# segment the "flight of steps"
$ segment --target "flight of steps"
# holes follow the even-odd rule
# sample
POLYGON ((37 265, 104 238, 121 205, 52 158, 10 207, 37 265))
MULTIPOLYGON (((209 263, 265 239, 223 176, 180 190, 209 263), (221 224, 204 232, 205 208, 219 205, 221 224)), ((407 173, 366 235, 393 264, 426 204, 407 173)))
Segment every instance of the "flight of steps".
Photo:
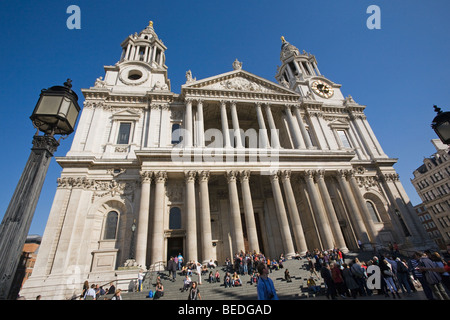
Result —
MULTIPOLYGON (((308 293, 307 286, 307 280, 310 276, 310 272, 307 268, 307 259, 295 260, 289 260, 284 262, 284 268, 272 271, 269 276, 273 281, 278 295, 280 299, 299 299, 311 297, 308 293), (288 268, 292 281, 288 283, 284 279, 284 272, 288 268)), ((209 283, 207 279, 209 273, 202 276, 202 285, 198 286, 203 300, 257 300, 256 286, 250 284, 250 275, 240 275, 243 284, 242 286, 225 288, 223 284, 223 279, 225 272, 221 266, 217 267, 221 276, 221 283, 209 283)), ((164 287, 164 295, 160 300, 187 300, 188 296, 188 291, 181 292, 184 277, 178 273, 175 282, 170 281, 168 270, 167 271, 155 272, 151 277, 149 272, 143 280, 143 292, 128 292, 121 295, 124 300, 151 300, 148 295, 150 289, 155 290, 155 285, 158 274, 164 287)), ((321 286, 323 292, 325 287, 321 276, 318 280, 316 276, 314 278, 317 285, 321 286)), ((191 279, 198 282, 198 277, 195 271, 191 279)))

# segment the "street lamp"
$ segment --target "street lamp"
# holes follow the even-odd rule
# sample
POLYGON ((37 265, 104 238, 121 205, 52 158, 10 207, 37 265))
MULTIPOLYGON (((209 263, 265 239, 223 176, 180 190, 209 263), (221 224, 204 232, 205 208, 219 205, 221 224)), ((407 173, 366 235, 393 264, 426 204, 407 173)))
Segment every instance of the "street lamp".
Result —
POLYGON ((450 144, 450 112, 442 112, 441 109, 434 105, 434 110, 437 114, 437 115, 433 120, 431 126, 434 130, 440 139, 444 144, 450 144))
POLYGON ((32 220, 39 197, 51 159, 59 144, 54 135, 68 135, 74 131, 74 127, 80 110, 78 103, 78 97, 72 89, 71 79, 67 79, 63 86, 56 86, 42 90, 36 106, 30 118, 37 131, 33 138, 31 152, 22 174, 0 225, 0 300, 17 298, 11 289, 14 276, 32 220), (44 132, 43 136, 39 136, 39 132, 44 132))

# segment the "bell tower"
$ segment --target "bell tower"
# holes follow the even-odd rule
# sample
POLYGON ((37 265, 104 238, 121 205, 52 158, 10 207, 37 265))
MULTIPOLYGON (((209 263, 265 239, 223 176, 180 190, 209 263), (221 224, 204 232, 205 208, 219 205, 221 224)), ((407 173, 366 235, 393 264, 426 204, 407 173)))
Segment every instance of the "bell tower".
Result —
POLYGON ((282 42, 281 49, 280 58, 282 65, 278 67, 277 73, 275 77, 278 82, 282 85, 301 94, 302 97, 314 100, 343 99, 340 89, 340 85, 334 83, 322 75, 319 70, 317 61, 314 55, 308 53, 304 50, 300 53, 299 49, 290 43, 282 36, 281 38, 282 42))
POLYGON ((129 36, 121 43, 122 53, 119 61, 113 66, 105 66, 106 73, 104 81, 98 83, 107 89, 112 85, 111 91, 170 91, 170 81, 167 76, 167 67, 165 64, 165 51, 167 48, 157 35, 154 29, 152 20, 147 27, 138 34, 137 32, 129 36))

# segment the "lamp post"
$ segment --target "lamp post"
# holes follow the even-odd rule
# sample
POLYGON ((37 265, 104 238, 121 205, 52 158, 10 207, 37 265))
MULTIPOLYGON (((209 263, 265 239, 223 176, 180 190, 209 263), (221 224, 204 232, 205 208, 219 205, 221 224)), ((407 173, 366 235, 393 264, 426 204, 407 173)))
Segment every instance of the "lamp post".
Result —
POLYGON ((63 86, 55 86, 41 91, 40 97, 30 118, 37 131, 33 138, 31 152, 0 226, 0 300, 16 298, 11 290, 14 277, 39 197, 51 159, 59 144, 54 135, 68 135, 74 131, 74 127, 80 110, 78 103, 78 97, 72 89, 71 80, 67 79, 63 86), (38 135, 40 131, 45 135, 38 135))
POLYGON ((440 139, 444 144, 450 144, 450 112, 442 112, 441 109, 434 105, 434 110, 437 114, 437 115, 433 120, 431 126, 434 130, 440 139))

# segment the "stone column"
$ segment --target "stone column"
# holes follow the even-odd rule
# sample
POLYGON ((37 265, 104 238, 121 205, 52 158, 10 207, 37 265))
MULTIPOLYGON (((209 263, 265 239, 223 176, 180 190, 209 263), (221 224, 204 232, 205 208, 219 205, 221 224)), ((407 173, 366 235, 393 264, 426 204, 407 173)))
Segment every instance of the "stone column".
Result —
POLYGON ((280 148, 280 144, 278 132, 276 128, 274 120, 272 114, 271 110, 271 106, 269 104, 265 104, 265 109, 268 121, 271 134, 271 144, 273 148, 280 148))
POLYGON ((328 218, 334 237, 335 241, 335 245, 344 252, 348 251, 342 232, 340 228, 339 222, 330 197, 324 178, 325 172, 324 170, 318 170, 317 175, 317 179, 320 193, 322 197, 326 210, 328 213, 328 218))
POLYGON ((164 270, 164 220, 165 188, 165 183, 167 179, 167 173, 164 171, 159 171, 154 173, 155 189, 155 196, 153 218, 152 241, 151 264, 154 266, 155 270, 164 270))
POLYGON ((349 179, 350 185, 355 197, 355 200, 359 203, 360 209, 361 214, 370 238, 373 243, 378 243, 376 235, 376 231, 374 225, 374 221, 373 221, 369 212, 365 201, 361 193, 358 185, 355 178, 353 170, 349 170, 347 174, 349 179))
POLYGON ((222 134, 223 135, 224 147, 227 148, 231 147, 229 131, 229 127, 228 123, 226 107, 226 103, 225 101, 221 101, 220 103, 221 113, 222 134))
POLYGON ((313 177, 316 171, 309 170, 305 172, 305 180, 307 187, 309 196, 311 200, 311 204, 315 215, 316 224, 318 228, 320 236, 323 249, 329 249, 333 248, 334 241, 329 222, 322 207, 321 202, 320 196, 316 188, 313 177))
POLYGON ((192 147, 193 143, 193 125, 192 120, 193 122, 192 111, 192 99, 186 99, 186 103, 185 118, 184 120, 185 122, 184 126, 185 130, 183 140, 184 138, 184 146, 187 147, 192 147))
POLYGON ((288 209, 294 235, 296 242, 296 246, 300 254, 303 255, 308 250, 302 224, 298 210, 290 179, 291 175, 291 170, 284 170, 281 174, 283 187, 286 198, 288 209))
POLYGON ((205 147, 204 125, 203 106, 203 100, 199 99, 197 105, 198 125, 198 129, 197 131, 198 135, 197 142, 199 147, 205 147))
POLYGON ((245 216, 247 234, 249 245, 249 251, 253 252, 254 251, 259 252, 259 246, 257 232, 256 223, 254 213, 253 205, 251 195, 250 187, 249 185, 250 171, 246 170, 240 172, 240 180, 241 184, 242 194, 245 216))
POLYGON ((294 111, 300 130, 304 140, 307 149, 313 148, 311 142, 309 138, 309 135, 307 131, 301 116, 300 109, 300 107, 298 106, 294 106, 294 111))
POLYGON ((283 245, 285 251, 285 255, 288 259, 295 255, 295 251, 290 231, 289 224, 285 208, 283 201, 281 190, 278 179, 278 174, 273 172, 270 177, 274 199, 275 204, 278 218, 283 245))
POLYGON ((146 256, 147 248, 148 230, 150 210, 150 192, 151 186, 152 172, 148 171, 141 171, 141 194, 139 212, 138 222, 137 226, 136 251, 136 263, 143 268, 146 268, 146 256))
POLYGON ((238 148, 242 148, 243 146, 242 142, 242 138, 240 130, 239 123, 236 106, 236 102, 235 101, 231 101, 231 113, 233 128, 235 143, 235 147, 238 148))
POLYGON ((212 249, 212 239, 211 222, 210 207, 209 194, 208 183, 210 175, 209 171, 201 171, 198 175, 199 186, 200 192, 200 225, 202 236, 201 235, 202 243, 202 258, 204 264, 210 261, 208 260, 214 259, 212 249))
POLYGON ((291 108, 288 104, 285 107, 285 113, 287 117, 287 120, 291 135, 294 144, 294 148, 299 149, 304 149, 305 147, 304 143, 302 138, 297 124, 296 124, 292 115, 291 108))
POLYGON ((259 147, 262 148, 269 148, 270 146, 269 139, 264 119, 263 114, 261 109, 261 105, 260 103, 256 103, 256 111, 259 128, 259 135, 258 135, 260 143, 259 142, 259 147))
POLYGON ((236 182, 236 171, 227 171, 226 176, 228 183, 229 196, 230 206, 230 210, 232 226, 232 233, 234 248, 233 248, 235 252, 233 254, 245 249, 244 241, 242 224, 240 210, 238 192, 236 182))
POLYGON ((369 244, 370 242, 368 233, 362 220, 360 214, 359 209, 356 202, 349 185, 345 177, 347 170, 338 170, 336 176, 339 185, 342 192, 342 194, 347 205, 349 210, 348 209, 349 216, 352 221, 352 225, 356 233, 357 238, 363 243, 369 244))
POLYGON ((197 227, 196 214, 195 187, 195 183, 196 171, 185 171, 185 175, 186 191, 185 195, 186 217, 186 260, 198 261, 197 248, 197 227))

